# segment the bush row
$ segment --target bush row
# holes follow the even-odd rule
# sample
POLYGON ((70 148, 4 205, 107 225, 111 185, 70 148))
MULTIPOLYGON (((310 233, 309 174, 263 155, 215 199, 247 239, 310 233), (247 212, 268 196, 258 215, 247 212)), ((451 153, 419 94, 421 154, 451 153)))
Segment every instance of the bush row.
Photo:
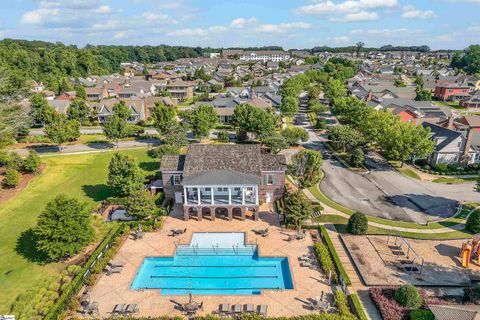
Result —
POLYGON ((112 246, 117 240, 120 235, 125 231, 126 225, 124 224, 116 224, 110 231, 101 243, 92 254, 81 270, 65 290, 64 290, 59 298, 51 308, 47 315, 45 316, 44 320, 55 320, 62 319, 65 312, 74 300, 75 297, 84 285, 93 281, 91 278, 96 274, 90 273, 90 269, 95 262, 96 264, 93 269, 96 272, 101 271, 108 262, 112 253, 108 254, 106 251, 98 262, 97 259, 98 255, 106 249, 113 252, 112 246))
POLYGON ((361 303, 357 294, 350 294, 348 297, 350 304, 350 306, 355 315, 357 316, 359 320, 368 320, 364 309, 361 303))
POLYGON ((326 229, 325 226, 320 226, 319 229, 323 239, 324 239, 325 243, 327 246, 333 259, 334 264, 336 269, 342 278, 346 286, 351 285, 351 281, 341 262, 339 257, 335 249, 326 229))
POLYGON ((465 167, 463 166, 455 165, 439 164, 435 166, 431 166, 427 164, 423 165, 414 164, 413 166, 417 169, 426 173, 437 175, 462 175, 469 174, 474 175, 480 173, 480 167, 476 164, 470 165, 465 167))
POLYGON ((346 294, 342 291, 341 290, 337 290, 334 295, 334 299, 339 315, 354 319, 355 319, 355 317, 352 313, 349 307, 346 294))
POLYGON ((331 259, 329 251, 326 245, 322 244, 324 243, 317 242, 316 244, 315 242, 315 253, 319 262, 320 266, 324 272, 325 276, 328 276, 331 271, 331 276, 332 282, 337 283, 338 283, 338 276, 335 270, 333 260, 331 259))

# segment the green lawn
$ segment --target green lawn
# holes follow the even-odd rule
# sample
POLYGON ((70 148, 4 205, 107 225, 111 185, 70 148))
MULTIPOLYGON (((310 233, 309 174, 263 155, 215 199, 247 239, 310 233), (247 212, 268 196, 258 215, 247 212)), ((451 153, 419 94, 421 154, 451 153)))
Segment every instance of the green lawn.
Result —
MULTIPOLYGON (((27 188, 12 198, 0 205, 0 250, 1 254, 0 265, 0 314, 8 314, 11 305, 14 301, 16 296, 45 278, 61 270, 65 266, 60 263, 40 264, 34 261, 39 260, 34 252, 31 241, 31 228, 35 226, 38 215, 43 209, 48 201, 62 192, 93 205, 110 196, 110 191, 106 185, 107 173, 107 167, 113 152, 79 154, 45 157, 41 159, 48 165, 42 174, 31 181, 27 188)), ((158 164, 148 157, 145 149, 121 151, 136 157, 144 170, 151 171, 158 170, 158 164)), ((95 225, 104 231, 104 227, 96 221, 95 225)))
POLYGON ((409 168, 398 168, 398 169, 402 174, 406 176, 414 179, 421 180, 420 176, 413 170, 409 168))
POLYGON ((440 177, 442 178, 437 178, 432 181, 433 182, 437 183, 452 184, 458 184, 468 182, 476 181, 478 179, 476 178, 456 178, 444 177, 440 177))

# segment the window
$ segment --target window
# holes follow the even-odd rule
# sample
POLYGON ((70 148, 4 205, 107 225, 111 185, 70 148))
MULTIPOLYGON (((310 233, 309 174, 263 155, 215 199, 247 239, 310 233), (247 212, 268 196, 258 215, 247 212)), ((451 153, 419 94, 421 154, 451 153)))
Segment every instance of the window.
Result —
POLYGON ((222 188, 217 188, 218 193, 219 192, 222 192, 222 188))
POLYGON ((181 181, 181 175, 173 175, 173 185, 180 185, 181 181))
POLYGON ((457 147, 460 148, 462 145, 462 141, 461 140, 457 143, 457 147))
POLYGON ((246 190, 249 191, 253 191, 253 187, 247 187, 246 190))
POLYGON ((240 187, 236 187, 235 186, 234 191, 240 191, 241 188, 240 187))
POLYGON ((267 185, 271 185, 275 184, 275 176, 272 174, 268 174, 267 176, 266 174, 265 180, 265 184, 267 185))

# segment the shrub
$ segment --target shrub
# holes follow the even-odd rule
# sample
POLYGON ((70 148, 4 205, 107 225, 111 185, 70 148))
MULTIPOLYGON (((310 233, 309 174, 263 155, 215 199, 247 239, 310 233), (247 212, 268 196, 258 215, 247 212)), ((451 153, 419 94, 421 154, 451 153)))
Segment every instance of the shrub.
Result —
POLYGON ((218 139, 222 141, 227 141, 229 140, 229 136, 228 131, 224 130, 218 132, 218 139))
POLYGON ((355 212, 349 219, 347 227, 349 232, 352 234, 357 235, 364 235, 367 233, 368 229, 368 220, 365 214, 364 214, 360 212, 355 212))
POLYGON ((335 270, 333 262, 333 260, 331 259, 329 251, 326 245, 322 244, 324 243, 317 242, 316 244, 315 242, 315 253, 319 262, 320 265, 326 277, 328 276, 331 271, 332 280, 333 282, 337 282, 338 281, 338 277, 335 270))
POLYGON ((420 294, 418 290, 418 289, 411 285, 404 285, 396 290, 395 295, 395 299, 400 305, 405 307, 408 308, 418 309, 423 303, 423 299, 420 294))
POLYGON ((6 166, 11 169, 17 170, 18 171, 22 169, 24 164, 24 161, 22 157, 17 153, 13 152, 14 153, 10 153, 7 161, 6 166))
POLYGON ((357 294, 350 294, 348 297, 351 303, 352 309, 358 318, 360 320, 368 320, 364 309, 360 302, 359 298, 357 294))
POLYGON ((347 317, 352 317, 353 319, 353 315, 351 312, 349 308, 346 294, 342 291, 338 289, 335 293, 334 297, 335 303, 337 307, 339 315, 347 317))
POLYGON ((378 309, 381 315, 382 319, 387 320, 401 320, 406 318, 406 312, 405 308, 395 301, 395 293, 394 289, 390 288, 375 288, 369 288, 370 295, 374 303, 378 309))
POLYGON ((4 166, 7 165, 9 158, 10 157, 8 152, 4 150, 0 150, 0 166, 4 166))
POLYGON ((435 317, 431 311, 426 309, 419 309, 415 310, 412 310, 409 317, 410 320, 435 320, 435 317))
POLYGON ((339 257, 335 249, 326 229, 325 226, 320 226, 319 230, 328 248, 332 258, 337 271, 340 273, 345 284, 346 285, 351 285, 351 281, 341 262, 339 257))
POLYGON ((467 288, 464 288, 464 299, 465 301, 473 303, 478 304, 480 303, 480 287, 471 287, 467 288))
POLYGON ((10 168, 6 170, 5 176, 3 182, 4 187, 9 188, 14 188, 19 185, 18 184, 20 180, 20 174, 17 170, 10 168))
POLYGON ((435 168, 439 171, 442 172, 444 172, 448 170, 448 165, 443 163, 439 163, 441 164, 437 164, 435 168))
POLYGON ((480 211, 478 210, 473 212, 472 212, 469 216, 466 223, 466 229, 470 232, 475 234, 480 232, 480 211))
POLYGON ((25 171, 30 172, 36 172, 38 169, 40 165, 40 158, 35 150, 31 150, 25 160, 24 163, 23 167, 25 171))

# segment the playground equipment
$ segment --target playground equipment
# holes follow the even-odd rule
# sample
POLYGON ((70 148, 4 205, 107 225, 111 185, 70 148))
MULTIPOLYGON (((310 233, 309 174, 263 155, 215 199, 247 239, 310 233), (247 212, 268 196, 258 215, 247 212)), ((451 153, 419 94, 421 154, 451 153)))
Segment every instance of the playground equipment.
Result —
POLYGON ((399 234, 398 230, 390 229, 388 234, 387 243, 392 252, 400 261, 400 267, 410 274, 415 273, 422 274, 424 263, 424 258, 415 251, 410 242, 399 234), (405 254, 404 249, 407 249, 405 254))
POLYGON ((479 265, 480 263, 480 257, 479 253, 480 241, 480 234, 476 234, 478 235, 473 236, 472 240, 462 243, 462 246, 460 256, 462 260, 462 267, 467 268, 469 268, 470 262, 471 260, 475 258, 479 259, 479 265))

